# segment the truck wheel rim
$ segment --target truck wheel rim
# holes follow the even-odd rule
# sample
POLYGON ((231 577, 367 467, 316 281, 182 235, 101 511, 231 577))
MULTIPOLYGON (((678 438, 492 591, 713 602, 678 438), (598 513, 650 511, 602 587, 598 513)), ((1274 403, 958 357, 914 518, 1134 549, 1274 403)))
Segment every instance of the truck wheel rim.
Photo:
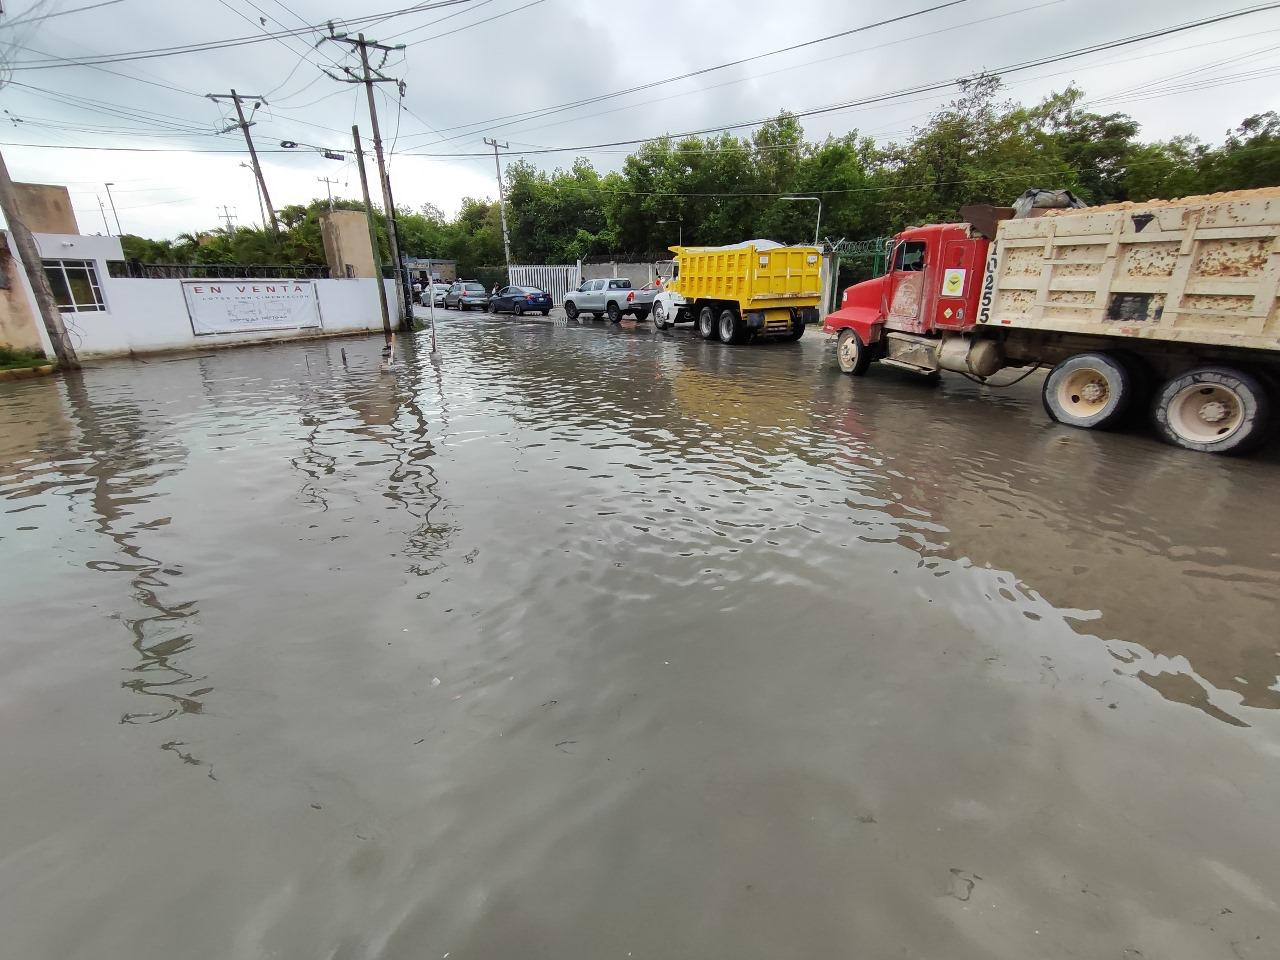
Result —
POLYGON ((732 339, 733 331, 733 326, 731 318, 726 317, 722 317, 719 322, 719 328, 720 338, 726 342, 732 339))
POLYGON ((1060 407, 1074 416, 1082 418, 1091 417, 1101 412, 1107 407, 1112 395, 1107 376, 1104 372, 1091 368, 1082 368, 1069 372, 1060 382, 1057 389, 1057 397, 1060 407))
POLYGON ((846 336, 838 345, 838 356, 842 365, 851 369, 857 363, 858 347, 855 336, 846 336))
POLYGON ((1168 421, 1173 430, 1186 439, 1199 443, 1210 443, 1220 441, 1236 432, 1242 426, 1245 411, 1243 398, 1233 390, 1222 384, 1195 383, 1187 386, 1175 394, 1168 406, 1168 421))

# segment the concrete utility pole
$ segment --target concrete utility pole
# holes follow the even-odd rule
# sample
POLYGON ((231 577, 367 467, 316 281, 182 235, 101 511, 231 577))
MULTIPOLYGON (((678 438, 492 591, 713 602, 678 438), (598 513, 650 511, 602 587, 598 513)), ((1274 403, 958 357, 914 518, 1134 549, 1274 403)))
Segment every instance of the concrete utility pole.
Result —
POLYGON ((249 129, 254 123, 245 118, 242 106, 243 100, 254 100, 255 105, 266 102, 264 97, 239 95, 233 88, 228 94, 206 94, 207 98, 215 101, 230 100, 234 105, 238 119, 237 123, 229 125, 220 132, 225 133, 233 129, 240 129, 243 133, 261 194, 269 220, 270 229, 274 235, 279 236, 279 225, 270 199, 265 180, 249 129))
POLYGON ((509 143, 504 142, 500 144, 496 139, 484 138, 484 144, 493 146, 494 152, 500 202, 500 216, 504 247, 505 260, 508 270, 508 282, 510 282, 510 269, 512 262, 508 228, 505 210, 505 199, 502 172, 499 155, 499 149, 509 149, 509 143))
POLYGON ((221 208, 223 212, 217 216, 224 220, 227 230, 231 231, 233 224, 233 220, 236 219, 236 215, 233 211, 233 209, 224 204, 221 208))
POLYGON ((327 176, 316 178, 318 182, 325 182, 327 192, 329 210, 332 212, 334 208, 333 204, 332 185, 339 183, 338 179, 328 178, 327 176))
POLYGON ((3 212, 57 359, 62 366, 72 369, 80 368, 79 361, 53 296, 38 248, 18 206, 15 190, 3 158, 0 153, 0 208, 3 212))
POLYGON ((121 227, 118 215, 110 189, 115 184, 112 182, 108 182, 104 184, 108 198, 117 227, 117 236, 123 236, 123 231, 121 227))
POLYGON ((394 264, 397 296, 404 319, 403 324, 406 329, 412 329, 413 316, 411 289, 405 282, 395 211, 382 143, 374 93, 374 83, 396 83, 403 97, 404 81, 382 75, 380 71, 389 53, 404 50, 404 45, 389 46, 368 40, 361 33, 354 39, 344 34, 332 34, 325 39, 345 44, 359 51, 361 68, 359 76, 350 67, 342 67, 345 77, 325 71, 330 78, 343 82, 364 84, 366 91, 374 150, 378 168, 391 255, 394 264), (370 49, 380 52, 382 58, 377 67, 371 67, 369 56, 370 49))
POLYGON ((366 216, 374 260, 377 270, 376 278, 386 343, 390 345, 392 336, 389 309, 384 282, 381 273, 381 258, 372 205, 358 126, 352 125, 353 141, 366 211, 366 216))

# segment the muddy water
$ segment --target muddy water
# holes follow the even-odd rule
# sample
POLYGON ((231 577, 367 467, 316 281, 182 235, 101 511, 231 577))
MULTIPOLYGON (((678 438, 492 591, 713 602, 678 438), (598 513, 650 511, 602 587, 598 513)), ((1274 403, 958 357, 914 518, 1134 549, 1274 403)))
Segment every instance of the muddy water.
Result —
POLYGON ((189 359, 97 365, 81 377, 0 385, 0 525, 5 613, 0 656, 0 954, 25 958, 948 957, 1268 958, 1280 953, 1280 685, 1280 518, 1275 457, 1234 462, 1182 453, 1140 436, 1087 435, 1046 424, 1031 383, 997 394, 951 379, 937 389, 882 371, 858 382, 836 375, 821 341, 733 350, 647 329, 524 325, 471 319, 443 326, 440 364, 402 343, 400 369, 380 377, 374 339, 238 350, 189 359))

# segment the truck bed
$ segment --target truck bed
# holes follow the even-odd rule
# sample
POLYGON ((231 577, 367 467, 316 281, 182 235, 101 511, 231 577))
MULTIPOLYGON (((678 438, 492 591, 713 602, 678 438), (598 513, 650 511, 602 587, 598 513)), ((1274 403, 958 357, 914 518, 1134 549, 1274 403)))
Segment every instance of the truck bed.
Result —
POLYGON ((819 251, 814 247, 776 247, 758 250, 752 243, 726 249, 686 247, 679 248, 680 276, 672 287, 688 300, 707 299, 739 302, 744 310, 773 306, 813 307, 817 305, 821 295, 819 251))
POLYGON ((1000 222, 990 253, 978 323, 994 326, 1280 351, 1280 191, 1266 189, 1182 200, 1117 205, 1000 222))

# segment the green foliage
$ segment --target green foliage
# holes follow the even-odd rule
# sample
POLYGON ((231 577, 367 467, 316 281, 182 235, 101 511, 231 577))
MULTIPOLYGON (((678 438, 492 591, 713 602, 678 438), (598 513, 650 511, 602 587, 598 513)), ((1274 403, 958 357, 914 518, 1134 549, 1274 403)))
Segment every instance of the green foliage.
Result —
MULTIPOLYGON (((625 158, 619 171, 600 173, 585 158, 549 173, 520 160, 506 167, 507 209, 513 259, 518 263, 564 263, 603 254, 660 255, 681 235, 687 245, 721 245, 761 236, 792 243, 812 241, 817 204, 780 199, 783 195, 822 196, 822 236, 860 238, 889 235, 914 224, 955 220, 962 204, 1008 204, 1030 187, 1073 189, 1091 204, 1186 195, 1280 184, 1280 116, 1273 112, 1247 118, 1215 148, 1188 137, 1144 144, 1135 120, 1121 113, 1095 114, 1084 107, 1084 94, 1073 85, 1029 108, 1003 98, 998 78, 980 75, 963 82, 960 95, 902 141, 881 147, 855 131, 817 143, 806 141, 797 118, 784 112, 747 137, 723 135, 649 141, 625 158)), ((126 257, 155 262, 324 264, 318 219, 328 203, 319 200, 281 210, 281 237, 254 228, 218 229, 160 241, 123 236, 126 257)), ((452 220, 433 207, 397 211, 404 255, 458 260, 459 275, 491 284, 505 281, 500 209, 495 201, 467 198, 452 220)), ((375 217, 381 256, 389 261, 381 214, 375 217)), ((343 209, 364 210, 363 204, 336 200, 343 209)))
POLYGON ((43 366, 51 362, 42 354, 20 350, 14 348, 6 344, 0 343, 0 370, 22 369, 43 366))

